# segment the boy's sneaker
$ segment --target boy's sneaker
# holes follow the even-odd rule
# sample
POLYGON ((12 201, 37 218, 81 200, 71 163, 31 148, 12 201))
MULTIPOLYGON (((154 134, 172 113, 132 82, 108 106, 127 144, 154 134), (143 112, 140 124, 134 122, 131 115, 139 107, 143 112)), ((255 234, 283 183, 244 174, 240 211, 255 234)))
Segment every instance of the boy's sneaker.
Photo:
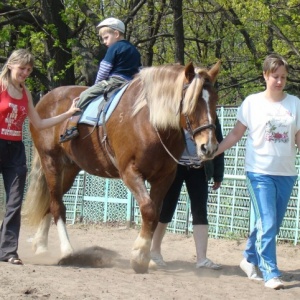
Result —
POLYGON ((270 280, 266 281, 265 286, 266 287, 271 288, 276 290, 283 289, 284 289, 284 285, 281 280, 277 277, 273 277, 275 278, 271 278, 270 280))
POLYGON ((258 277, 257 272, 255 266, 251 263, 250 263, 245 258, 241 261, 240 265, 240 268, 244 271, 250 280, 255 280, 260 281, 264 280, 259 276, 258 277))

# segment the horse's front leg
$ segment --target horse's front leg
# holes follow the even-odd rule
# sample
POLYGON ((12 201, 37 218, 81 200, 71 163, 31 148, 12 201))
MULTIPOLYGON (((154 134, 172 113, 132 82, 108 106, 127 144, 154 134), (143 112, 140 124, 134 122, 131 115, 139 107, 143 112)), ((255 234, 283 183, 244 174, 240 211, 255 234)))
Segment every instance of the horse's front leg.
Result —
POLYGON ((139 232, 138 236, 134 242, 131 254, 131 265, 136 273, 147 273, 150 259, 150 250, 153 234, 155 229, 157 225, 157 215, 155 206, 153 202, 152 202, 146 189, 143 195, 134 195, 139 205, 140 210, 142 218, 141 228, 139 232))
POLYGON ((139 205, 140 210, 142 219, 141 229, 138 236, 133 245, 131 256, 131 265, 135 272, 140 273, 146 273, 148 270, 150 258, 150 250, 153 234, 157 224, 161 207, 162 202, 168 187, 162 186, 156 182, 157 183, 152 183, 151 187, 150 196, 147 190, 144 181, 138 175, 134 177, 131 176, 123 177, 125 184, 129 187, 133 194, 139 205))
POLYGON ((124 171, 122 178, 124 182, 133 194, 138 203, 141 212, 142 220, 141 229, 133 245, 131 255, 131 265, 136 273, 145 273, 148 271, 148 267, 150 259, 150 250, 153 233, 156 226, 156 219, 157 219, 155 206, 152 202, 149 195, 144 182, 139 176, 130 172, 126 174, 124 171))

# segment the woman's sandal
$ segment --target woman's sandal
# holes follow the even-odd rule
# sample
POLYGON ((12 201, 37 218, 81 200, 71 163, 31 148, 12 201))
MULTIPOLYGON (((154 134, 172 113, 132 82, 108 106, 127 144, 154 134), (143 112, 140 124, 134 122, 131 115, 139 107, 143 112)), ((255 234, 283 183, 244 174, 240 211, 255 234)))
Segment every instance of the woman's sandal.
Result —
POLYGON ((12 257, 10 258, 6 261, 12 264, 19 265, 23 265, 23 264, 22 260, 16 257, 12 257))

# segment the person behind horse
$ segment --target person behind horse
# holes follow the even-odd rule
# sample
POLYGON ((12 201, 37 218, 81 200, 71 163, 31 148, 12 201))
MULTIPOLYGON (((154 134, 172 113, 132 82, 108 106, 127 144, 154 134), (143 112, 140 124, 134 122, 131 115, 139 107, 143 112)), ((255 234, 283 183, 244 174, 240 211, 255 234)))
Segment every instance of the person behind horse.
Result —
POLYGON ((31 94, 25 85, 25 81, 32 71, 34 63, 34 59, 31 53, 25 49, 14 50, 4 65, 0 77, 0 173, 2 173, 6 197, 6 209, 2 224, 0 228, 0 261, 9 262, 13 264, 22 264, 17 252, 21 221, 21 211, 27 171, 25 148, 22 139, 22 126, 27 115, 34 128, 43 129, 51 127, 67 119, 77 111, 79 110, 75 105, 75 100, 67 112, 48 119, 41 119, 34 107, 31 94))
POLYGON ((65 133, 61 136, 60 141, 62 143, 71 140, 79 135, 77 125, 83 111, 93 99, 104 93, 107 90, 118 87, 133 79, 133 76, 138 72, 141 65, 141 55, 134 45, 133 45, 128 41, 124 39, 125 26, 123 22, 115 18, 107 18, 98 25, 99 33, 103 42, 108 48, 107 52, 103 60, 101 61, 97 76, 94 85, 81 93, 77 106, 82 110, 77 113, 70 119, 65 133))
POLYGON ((243 259, 240 264, 241 269, 245 272, 249 279, 262 280, 257 274, 256 265, 261 270, 266 288, 280 289, 284 287, 284 283, 278 278, 282 275, 277 266, 276 251, 276 236, 279 232, 297 176, 295 165, 296 157, 296 145, 300 150, 300 99, 283 91, 287 82, 288 70, 288 65, 285 59, 277 54, 272 54, 266 57, 263 66, 263 74, 266 85, 265 91, 250 95, 243 102, 238 112, 236 125, 219 146, 216 155, 235 145, 242 137, 248 128, 245 162, 245 169, 248 189, 255 214, 255 225, 248 239, 243 259))
MULTIPOLYGON (((208 238, 207 199, 208 201, 208 183, 213 176, 214 182, 211 189, 215 190, 219 188, 223 179, 224 171, 224 153, 211 160, 204 162, 199 161, 197 156, 195 144, 187 130, 186 133, 186 148, 178 164, 176 176, 164 199, 158 225, 155 230, 150 251, 151 260, 150 267, 153 262, 157 265, 162 266, 166 265, 161 254, 161 244, 169 222, 172 220, 180 194, 183 182, 185 182, 191 204, 191 211, 193 219, 193 235, 196 247, 197 259, 196 268, 208 268, 216 270, 221 269, 220 265, 216 264, 206 257, 207 252, 208 238)), ((216 136, 219 143, 223 138, 220 124, 218 118, 216 120, 216 136)))

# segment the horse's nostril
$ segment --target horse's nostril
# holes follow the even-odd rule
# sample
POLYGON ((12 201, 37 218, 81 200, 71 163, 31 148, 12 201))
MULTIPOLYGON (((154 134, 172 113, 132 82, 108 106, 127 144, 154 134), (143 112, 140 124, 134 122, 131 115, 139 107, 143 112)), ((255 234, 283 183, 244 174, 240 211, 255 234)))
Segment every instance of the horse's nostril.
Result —
POLYGON ((201 146, 201 150, 204 154, 205 152, 206 154, 207 148, 205 144, 202 144, 201 146))

